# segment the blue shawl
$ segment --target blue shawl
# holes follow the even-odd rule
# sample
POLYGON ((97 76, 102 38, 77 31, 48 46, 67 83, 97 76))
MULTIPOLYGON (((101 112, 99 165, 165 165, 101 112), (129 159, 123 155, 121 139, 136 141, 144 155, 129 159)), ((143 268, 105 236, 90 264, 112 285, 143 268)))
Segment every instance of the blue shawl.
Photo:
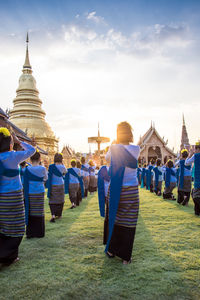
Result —
POLYGON ((79 176, 73 169, 74 168, 68 168, 68 172, 66 174, 64 179, 65 185, 65 194, 68 194, 69 192, 69 176, 70 174, 77 178, 79 181, 81 189, 82 199, 84 196, 84 189, 82 177, 79 176))
POLYGON ((109 182, 110 180, 110 176, 108 174, 107 168, 106 166, 102 166, 98 173, 98 197, 99 203, 100 215, 103 217, 105 217, 105 197, 104 180, 105 180, 109 182))
POLYGON ((180 188, 183 188, 184 184, 184 170, 185 168, 189 170, 191 169, 191 166, 185 166, 185 160, 183 159, 184 160, 180 160, 180 172, 179 170, 180 174, 180 178, 179 185, 180 183, 180 188))
POLYGON ((137 175, 138 183, 140 180, 140 174, 142 173, 141 168, 138 167, 137 170, 137 175))
POLYGON ((158 184, 159 180, 158 180, 160 175, 162 175, 162 172, 157 168, 159 167, 154 167, 153 170, 155 174, 155 189, 153 190, 157 191, 158 184))
POLYGON ((141 188, 144 188, 144 179, 146 175, 146 170, 143 166, 142 170, 141 179, 141 188))
POLYGON ((195 189, 199 189, 200 187, 200 153, 196 153, 194 156, 194 187, 195 189))
POLYGON ((50 198, 51 191, 52 185, 52 178, 53 174, 59 177, 63 177, 63 175, 56 166, 55 164, 51 164, 50 166, 49 164, 48 177, 48 181, 46 185, 48 188, 48 190, 47 197, 50 198))
POLYGON ((43 182, 44 178, 44 176, 40 177, 35 175, 29 171, 27 167, 26 168, 24 172, 24 190, 25 206, 25 219, 26 225, 28 225, 29 211, 29 181, 43 182))
POLYGON ((18 169, 13 169, 5 168, 1 160, 0 162, 0 176, 10 177, 14 177, 18 175, 19 175, 20 170, 18 169))
POLYGON ((81 170, 88 172, 89 172, 89 168, 88 168, 84 165, 82 165, 81 168, 81 170))
POLYGON ((170 185, 170 180, 171 176, 176 176, 176 173, 170 168, 166 167, 166 171, 165 182, 165 186, 168 188, 170 185))
POLYGON ((125 167, 134 168, 132 169, 137 169, 137 160, 123 145, 117 144, 119 145, 113 145, 110 147, 111 155, 110 175, 111 175, 110 191, 109 208, 109 234, 105 251, 106 252, 108 251, 109 245, 111 239, 115 221, 116 215, 118 208, 123 181, 124 174, 125 170, 125 167))

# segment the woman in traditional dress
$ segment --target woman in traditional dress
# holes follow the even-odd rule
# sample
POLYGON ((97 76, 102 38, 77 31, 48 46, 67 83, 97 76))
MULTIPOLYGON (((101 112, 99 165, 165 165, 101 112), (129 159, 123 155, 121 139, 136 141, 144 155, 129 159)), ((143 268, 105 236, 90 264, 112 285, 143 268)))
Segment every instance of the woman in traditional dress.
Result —
POLYGON ((194 211, 196 216, 200 216, 200 142, 197 142, 195 146, 195 153, 190 153, 190 155, 191 157, 186 159, 185 164, 187 166, 192 166, 193 164, 194 172, 194 187, 192 191, 192 196, 194 203, 194 211))
POLYGON ((69 193, 69 198, 71 202, 71 208, 69 209, 72 209, 76 207, 78 199, 78 194, 80 186, 81 188, 82 198, 84 195, 84 190, 83 181, 81 175, 80 169, 76 167, 76 160, 72 158, 71 163, 72 168, 68 168, 67 173, 65 177, 65 192, 66 194, 69 193))
POLYGON ((89 181, 89 164, 86 163, 85 158, 86 157, 81 157, 81 169, 83 173, 83 177, 84 191, 84 196, 86 199, 88 195, 89 181))
POLYGON ((26 228, 26 238, 41 238, 45 236, 45 223, 44 202, 45 190, 44 183, 48 177, 46 168, 39 163, 41 163, 40 158, 41 156, 38 150, 30 159, 32 165, 26 167, 24 174, 24 189, 25 203, 26 223, 27 227, 26 228))
POLYGON ((104 227, 103 244, 106 245, 108 237, 108 205, 107 196, 110 183, 109 168, 109 167, 105 165, 101 167, 98 173, 98 196, 100 213, 101 217, 104 217, 104 227))
MULTIPOLYGON (((82 194, 81 187, 79 184, 79 188, 78 192, 76 205, 79 206, 82 200, 82 194)), ((84 176, 84 172, 81 168, 81 164, 80 161, 77 161, 77 168, 80 169, 80 175, 83 181, 84 176)))
POLYGON ((95 165, 93 161, 91 159, 89 162, 89 190, 90 194, 93 194, 96 190, 96 185, 95 170, 95 165))
POLYGON ((175 201, 176 199, 174 195, 173 196, 173 191, 176 186, 177 182, 176 173, 176 168, 174 168, 173 160, 169 159, 166 164, 165 175, 165 188, 163 194, 163 199, 168 199, 173 200, 175 201))
POLYGON ((110 172, 111 179, 110 188, 108 193, 109 203, 109 234, 105 251, 109 258, 116 256, 122 258, 123 264, 127 264, 131 262, 131 258, 137 222, 138 217, 139 205, 138 178, 137 180, 137 162, 140 150, 139 146, 131 145, 133 138, 132 129, 129 123, 123 122, 117 125, 117 144, 111 146, 106 156, 106 160, 110 161, 110 172))
POLYGON ((21 146, 24 150, 15 152, 13 149, 13 139, 8 129, 6 128, 0 128, 0 263, 10 264, 15 261, 19 260, 18 255, 18 249, 23 237, 25 230, 25 224, 24 203, 22 185, 19 172, 19 164, 34 154, 36 148, 26 143, 17 141, 21 146))
POLYGON ((63 155, 60 153, 56 153, 54 157, 54 164, 53 164, 49 166, 48 181, 48 192, 49 204, 51 212, 52 217, 50 221, 51 222, 55 222, 55 217, 61 218, 64 204, 65 193, 64 188, 64 176, 67 172, 67 170, 63 163, 63 155))
POLYGON ((187 166, 186 167, 185 162, 188 156, 188 151, 187 149, 183 149, 182 151, 181 149, 181 159, 176 162, 175 165, 179 167, 178 186, 178 197, 177 201, 179 204, 186 205, 187 207, 190 197, 192 182, 192 170, 191 166, 187 166))
POLYGON ((158 158, 156 161, 156 165, 153 169, 153 186, 154 192, 157 194, 155 195, 161 196, 162 187, 163 175, 163 169, 161 165, 161 159, 158 158))

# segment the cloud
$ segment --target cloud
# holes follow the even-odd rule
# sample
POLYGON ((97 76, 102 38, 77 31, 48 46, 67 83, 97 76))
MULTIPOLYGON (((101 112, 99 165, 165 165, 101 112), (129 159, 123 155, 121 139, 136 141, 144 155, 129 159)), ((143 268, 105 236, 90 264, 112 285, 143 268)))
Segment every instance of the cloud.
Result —
POLYGON ((96 15, 96 11, 93 11, 91 12, 86 15, 86 19, 94 22, 98 24, 103 24, 105 25, 106 23, 103 17, 99 16, 96 15))
MULTIPOLYGON (((115 134, 115 128, 117 123, 123 120, 129 121, 134 127, 135 142, 148 128, 152 119, 155 123, 161 135, 165 135, 169 140, 169 145, 175 145, 178 149, 181 127, 181 118, 182 112, 187 111, 191 126, 194 130, 189 131, 193 138, 198 134, 195 130, 198 118, 199 105, 197 105, 200 92, 198 81, 200 73, 196 60, 198 60, 200 46, 192 34, 190 29, 184 24, 158 24, 138 30, 130 35, 115 29, 102 26, 101 30, 87 24, 74 23, 64 25, 56 31, 50 30, 41 33, 35 32, 30 35, 30 59, 44 108, 47 114, 47 120, 60 138, 61 143, 71 144, 77 150, 88 150, 87 137, 96 135, 98 121, 100 121, 103 135, 111 136, 115 134), (188 109, 184 104, 190 101, 192 109, 188 109), (180 129, 176 124, 180 117, 180 129), (193 111, 193 106, 198 108, 193 111)), ((24 38, 16 34, 5 39, 0 35, 0 62, 1 66, 0 73, 2 80, 1 99, 7 99, 0 104, 5 108, 12 104, 21 68, 24 62, 25 48, 24 38), (7 88, 9 77, 9 89, 7 88)), ((91 17, 97 17, 95 12, 91 17)))

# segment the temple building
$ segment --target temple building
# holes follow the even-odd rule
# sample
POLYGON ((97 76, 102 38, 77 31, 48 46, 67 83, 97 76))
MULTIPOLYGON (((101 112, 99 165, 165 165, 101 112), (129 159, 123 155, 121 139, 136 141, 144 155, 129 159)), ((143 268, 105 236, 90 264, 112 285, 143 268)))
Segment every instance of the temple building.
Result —
POLYGON ((181 141, 180 150, 184 149, 185 148, 189 150, 190 146, 189 140, 186 127, 185 123, 185 119, 183 114, 183 119, 182 130, 181 141))
POLYGON ((163 164, 169 159, 175 159, 176 155, 171 149, 167 147, 167 141, 164 141, 164 138, 160 138, 162 137, 160 136, 155 128, 155 126, 151 124, 150 128, 149 129, 140 139, 138 143, 141 149, 140 154, 139 161, 142 163, 147 162, 145 163, 149 163, 152 159, 157 160, 155 159, 160 158, 163 164))
POLYGON ((58 140, 53 132, 51 128, 45 119, 45 113, 41 106, 42 106, 42 102, 39 96, 39 92, 36 87, 36 81, 32 74, 32 68, 30 64, 29 58, 28 43, 28 33, 27 36, 27 44, 26 51, 25 62, 23 66, 22 74, 19 79, 19 85, 16 91, 17 94, 15 99, 13 100, 14 106, 10 113, 10 121, 25 132, 27 136, 34 140, 37 145, 43 149, 48 152, 48 163, 52 163, 54 155, 58 150, 58 140))
POLYGON ((76 157, 76 155, 74 151, 67 145, 66 145, 64 146, 63 147, 62 151, 63 157, 63 161, 64 165, 68 168, 71 167, 71 159, 76 157))

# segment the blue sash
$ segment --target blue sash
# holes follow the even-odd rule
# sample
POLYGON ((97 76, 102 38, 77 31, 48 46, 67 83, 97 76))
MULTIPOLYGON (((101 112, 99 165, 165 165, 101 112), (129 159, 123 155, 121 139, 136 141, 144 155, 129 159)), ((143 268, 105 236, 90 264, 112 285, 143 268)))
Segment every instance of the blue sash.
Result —
POLYGON ((192 171, 192 181, 194 181, 195 168, 194 164, 193 166, 192 171))
POLYGON ((24 190, 25 206, 25 219, 26 225, 28 225, 29 211, 29 181, 43 182, 44 178, 44 176, 42 177, 37 176, 30 172, 26 166, 26 168, 24 172, 24 190))
POLYGON ((146 189, 150 190, 151 181, 152 173, 153 166, 150 165, 148 168, 147 172, 146 183, 146 189))
POLYGON ((176 173, 170 168, 166 167, 166 171, 165 182, 165 186, 168 188, 170 185, 170 180, 171 176, 176 176, 176 173))
POLYGON ((81 171, 82 170, 86 172, 89 172, 89 168, 85 167, 85 165, 82 165, 81 167, 81 171))
POLYGON ((19 175, 20 170, 18 169, 11 169, 5 168, 1 160, 0 162, 0 176, 11 177, 17 177, 15 176, 19 175))
POLYGON ((142 172, 140 168, 138 166, 137 171, 137 177, 139 183, 140 181, 140 175, 142 172))
POLYGON ((143 166, 142 170, 141 179, 141 188, 144 188, 144 181, 146 170, 143 166))
POLYGON ((111 155, 111 161, 110 170, 111 178, 110 189, 109 210, 109 234, 105 251, 106 252, 108 251, 109 245, 111 239, 115 221, 116 215, 118 208, 123 181, 124 174, 125 170, 125 166, 133 169, 137 169, 137 159, 123 146, 119 144, 117 145, 113 145, 110 147, 111 155))
POLYGON ((103 217, 105 217, 105 197, 104 180, 105 180, 109 182, 110 180, 110 176, 108 174, 107 168, 106 166, 102 166, 98 173, 98 195, 99 203, 100 215, 103 217))
POLYGON ((184 186, 184 170, 185 168, 189 170, 191 169, 191 166, 185 166, 185 160, 183 159, 184 160, 180 160, 180 172, 179 170, 180 174, 180 178, 179 185, 180 183, 180 188, 183 188, 184 186))
POLYGON ((57 176, 58 177, 63 177, 63 175, 58 169, 55 164, 51 164, 50 166, 49 164, 48 177, 48 183, 47 181, 46 185, 48 188, 48 190, 47 197, 50 198, 51 191, 52 185, 52 178, 53 174, 57 176))
POLYGON ((195 189, 199 189, 200 187, 200 153, 196 153, 194 156, 194 187, 195 189))
POLYGON ((153 167, 153 170, 155 174, 155 189, 153 190, 157 191, 158 184, 159 180, 158 180, 160 175, 162 175, 162 172, 157 168, 159 167, 155 167, 154 169, 153 167))
POLYGON ((81 189, 82 199, 84 196, 84 187, 82 177, 79 176, 73 169, 74 168, 69 168, 67 173, 66 174, 64 179, 65 183, 65 194, 68 194, 69 192, 69 176, 70 174, 77 178, 79 181, 81 189))

